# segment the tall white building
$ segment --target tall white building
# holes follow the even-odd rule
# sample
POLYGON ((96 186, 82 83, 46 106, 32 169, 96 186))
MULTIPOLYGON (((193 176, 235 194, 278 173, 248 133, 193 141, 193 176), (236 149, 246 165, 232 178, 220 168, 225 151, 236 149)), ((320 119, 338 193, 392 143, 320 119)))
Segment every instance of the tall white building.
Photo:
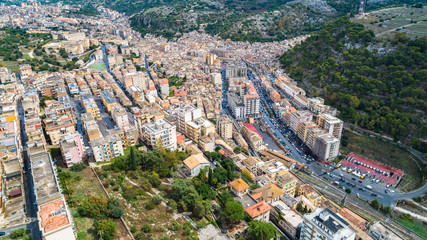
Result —
POLYGON ((164 119, 159 119, 152 123, 148 123, 143 126, 143 139, 148 145, 155 146, 160 140, 163 147, 173 151, 177 149, 176 127, 164 119))
POLYGON ((301 231, 300 240, 354 240, 356 235, 354 231, 350 229, 349 224, 345 221, 338 215, 334 213, 329 209, 317 208, 314 213, 304 215, 303 225, 301 231))
POLYGON ((192 105, 188 105, 186 106, 180 107, 173 110, 172 115, 175 121, 175 123, 177 127, 177 131, 181 132, 182 133, 186 133, 186 123, 192 121, 196 120, 202 117, 202 110, 192 105))
POLYGON ((217 119, 217 131, 220 136, 224 139, 230 139, 232 138, 232 134, 233 124, 229 117, 226 115, 224 115, 217 119))
POLYGON ((343 121, 329 114, 322 114, 317 116, 317 123, 320 127, 324 129, 333 136, 339 139, 341 139, 342 132, 343 126, 343 121))
POLYGON ((221 74, 219 73, 211 73, 210 76, 210 80, 215 86, 216 87, 221 87, 222 85, 222 81, 221 74))
POLYGON ((313 152, 323 161, 335 159, 338 155, 339 154, 340 140, 328 133, 327 134, 323 134, 316 137, 313 152))

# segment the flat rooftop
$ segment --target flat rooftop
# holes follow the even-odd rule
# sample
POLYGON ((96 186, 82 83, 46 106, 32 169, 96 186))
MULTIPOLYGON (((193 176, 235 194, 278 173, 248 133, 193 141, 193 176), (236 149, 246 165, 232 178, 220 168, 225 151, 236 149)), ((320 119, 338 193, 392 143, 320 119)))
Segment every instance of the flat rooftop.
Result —
POLYGON ((283 201, 280 200, 273 203, 272 202, 273 207, 276 207, 282 214, 283 218, 295 228, 297 228, 299 224, 300 224, 303 222, 303 218, 301 215, 294 211, 286 205, 283 201))
POLYGON ((44 236, 45 235, 62 228, 70 225, 69 213, 63 198, 56 200, 46 204, 39 206, 38 214, 40 220, 41 230, 44 236))
POLYGON ((32 172, 32 174, 36 196, 38 202, 42 200, 50 197, 59 193, 58 183, 56 178, 54 172, 53 166, 49 154, 45 152, 39 153, 30 157, 32 172))

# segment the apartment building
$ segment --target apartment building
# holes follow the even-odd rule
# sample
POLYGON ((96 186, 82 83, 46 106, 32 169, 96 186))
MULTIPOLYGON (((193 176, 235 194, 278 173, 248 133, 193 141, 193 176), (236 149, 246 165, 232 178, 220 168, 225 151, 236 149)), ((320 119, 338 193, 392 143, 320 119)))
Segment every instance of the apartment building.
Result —
POLYGON ((83 96, 82 100, 83 106, 85 110, 86 113, 91 113, 93 117, 97 120, 100 120, 101 118, 100 111, 93 97, 91 96, 85 95, 87 96, 83 96))
POLYGON ((84 157, 85 157, 85 153, 86 147, 84 143, 83 138, 77 131, 76 133, 68 135, 66 135, 61 139, 59 143, 60 145, 60 150, 64 161, 67 167, 71 167, 75 164, 82 162, 84 157))
POLYGON ((233 124, 229 117, 227 115, 223 115, 218 118, 217 119, 217 131, 220 136, 225 140, 227 139, 231 139, 232 137, 233 124))
POLYGON ((196 120, 187 122, 186 125, 186 131, 185 135, 195 142, 196 143, 198 143, 200 138, 207 136, 211 133, 211 134, 215 134, 215 125, 213 125, 210 121, 203 118, 201 118, 196 120))
POLYGON ((271 209, 272 209, 270 205, 264 201, 259 202, 245 209, 245 212, 250 216, 252 220, 256 220, 268 223, 270 219, 270 213, 271 209))
POLYGON ((97 138, 93 140, 89 141, 93 152, 94 159, 95 157, 96 162, 102 162, 107 161, 115 157, 117 157, 123 155, 124 153, 122 142, 122 141, 119 136, 113 135, 108 135, 101 138, 97 138))
POLYGON ((284 174, 280 175, 276 177, 276 185, 289 196, 294 197, 295 195, 298 182, 297 178, 290 172, 289 171, 284 174))
POLYGON ((130 122, 128 117, 128 113, 125 108, 120 105, 121 104, 117 104, 111 107, 111 116, 116 125, 120 128, 130 127, 130 122))
POLYGON ((74 232, 74 228, 70 210, 68 208, 64 198, 60 198, 39 206, 38 209, 37 216, 39 220, 38 223, 41 234, 43 240, 53 240, 57 239, 66 240, 75 240, 74 232))
POLYGON ((252 83, 250 84, 246 84, 245 93, 243 97, 243 102, 245 106, 245 117, 253 117, 257 118, 259 117, 260 99, 260 98, 253 84, 252 83))
POLYGON ((323 129, 334 137, 340 139, 341 139, 342 132, 343 126, 343 121, 329 114, 322 114, 317 116, 317 124, 323 129))
POLYGON ((300 239, 303 240, 339 240, 343 239, 350 240, 354 240, 356 235, 354 231, 350 227, 349 223, 342 219, 342 217, 328 209, 321 208, 317 208, 313 213, 304 215, 303 222, 300 239))
POLYGON ((117 104, 116 98, 114 96, 111 92, 107 91, 101 91, 100 95, 101 97, 102 102, 109 113, 110 112, 111 112, 112 107, 117 104))
POLYGON ((143 134, 142 138, 148 145, 152 146, 156 146, 157 144, 161 144, 165 148, 174 151, 177 147, 176 131, 176 127, 166 120, 164 119, 159 119, 152 123, 148 123, 143 126, 143 134))
POLYGON ((211 73, 209 76, 209 80, 213 83, 215 87, 220 88, 222 87, 222 78, 220 73, 211 73))
POLYGON ((313 114, 310 111, 304 110, 300 111, 298 111, 292 112, 290 115, 290 119, 289 126, 296 134, 298 130, 298 126, 300 122, 311 122, 313 118, 313 114))
POLYGON ((337 138, 328 133, 327 134, 323 134, 316 137, 313 151, 320 159, 324 161, 331 160, 335 159, 338 155, 339 154, 340 140, 337 138))
POLYGON ((319 126, 313 122, 309 121, 311 122, 300 122, 298 123, 297 132, 297 136, 304 142, 308 141, 307 140, 308 133, 309 129, 314 128, 318 128, 319 126))
POLYGON ((178 131, 182 133, 186 133, 186 123, 192 121, 199 119, 202 117, 202 112, 201 108, 196 108, 195 106, 191 105, 186 105, 188 106, 183 106, 175 109, 172 111, 172 115, 175 121, 176 126, 178 131))
POLYGON ((295 211, 287 205, 282 201, 280 200, 273 203, 272 204, 273 207, 271 212, 270 219, 288 236, 293 240, 298 239, 299 231, 302 225, 303 219, 302 215, 295 211))
POLYGON ((156 81, 156 85, 158 89, 160 94, 165 96, 169 96, 169 83, 167 78, 163 78, 161 79, 157 79, 156 81))
POLYGON ((75 124, 73 118, 69 115, 63 115, 58 117, 46 118, 44 121, 45 126, 46 134, 49 135, 52 145, 58 145, 59 143, 60 138, 61 138, 65 135, 70 133, 74 133, 76 131, 75 126, 75 124))
POLYGON ((134 85, 130 85, 128 91, 131 96, 134 100, 135 101, 142 101, 144 98, 144 92, 141 90, 142 89, 134 85))

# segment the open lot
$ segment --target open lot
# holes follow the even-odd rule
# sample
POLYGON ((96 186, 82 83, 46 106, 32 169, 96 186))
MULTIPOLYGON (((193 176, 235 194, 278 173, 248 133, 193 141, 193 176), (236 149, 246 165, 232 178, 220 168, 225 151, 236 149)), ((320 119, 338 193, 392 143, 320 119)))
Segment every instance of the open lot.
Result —
MULTIPOLYGON (((84 217, 79 216, 78 211, 78 203, 82 201, 86 196, 93 195, 102 195, 107 197, 103 191, 102 188, 94 174, 89 168, 87 168, 80 172, 76 172, 68 171, 73 175, 74 179, 80 179, 77 181, 73 181, 69 186, 75 191, 67 198, 73 202, 69 204, 78 235, 78 239, 87 240, 98 239, 94 230, 94 226, 95 220, 90 218, 84 217)), ((128 235, 124 226, 119 220, 115 220, 118 224, 117 226, 116 239, 130 239, 130 237, 126 238, 128 235)))
POLYGON ((364 24, 366 28, 373 30, 377 36, 381 36, 386 37, 393 33, 397 31, 404 32, 409 36, 415 37, 418 36, 427 36, 427 26, 426 28, 427 20, 427 8, 396 7, 398 8, 391 8, 370 12, 361 17, 354 18, 353 21, 364 24))
POLYGON ((420 187, 424 184, 426 179, 422 172, 423 164, 414 156, 406 150, 392 144, 370 136, 359 134, 357 134, 344 129, 344 135, 348 137, 349 145, 340 149, 346 155, 352 152, 369 158, 376 161, 386 164, 404 171, 405 176, 398 188, 402 191, 409 191, 420 187))

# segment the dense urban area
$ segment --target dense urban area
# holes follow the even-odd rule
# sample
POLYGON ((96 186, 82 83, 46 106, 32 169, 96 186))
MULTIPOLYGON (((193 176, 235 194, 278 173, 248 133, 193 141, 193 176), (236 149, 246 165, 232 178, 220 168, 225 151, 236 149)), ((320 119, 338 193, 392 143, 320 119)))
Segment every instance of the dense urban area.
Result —
POLYGON ((2 1, 0 8, 0 184, 1 194, 0 239, 67 240, 105 239, 109 240, 230 239, 331 239, 363 240, 367 239, 414 240, 427 239, 427 126, 426 121, 427 55, 427 7, 421 3, 393 0, 388 7, 374 0, 368 8, 363 1, 248 1, 244 8, 239 1, 146 1, 137 6, 131 1, 107 0, 97 4, 78 1, 14 1, 2 1))

